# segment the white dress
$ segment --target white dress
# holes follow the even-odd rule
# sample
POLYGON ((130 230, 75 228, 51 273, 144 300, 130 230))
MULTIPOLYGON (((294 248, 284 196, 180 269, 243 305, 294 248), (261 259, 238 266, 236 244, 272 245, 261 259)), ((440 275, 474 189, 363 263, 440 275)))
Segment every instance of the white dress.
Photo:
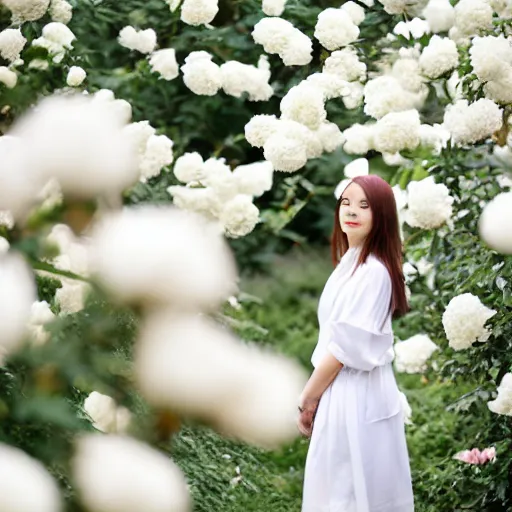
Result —
POLYGON ((405 437, 404 422, 400 396, 391 364, 394 358, 392 329, 389 309, 392 287, 389 273, 383 264, 373 255, 351 275, 359 255, 358 249, 352 248, 346 253, 327 281, 319 302, 318 313, 320 329, 318 342, 312 357, 313 367, 329 352, 345 365, 321 398, 315 420, 305 468, 302 512, 414 512, 414 506, 409 461, 405 437))

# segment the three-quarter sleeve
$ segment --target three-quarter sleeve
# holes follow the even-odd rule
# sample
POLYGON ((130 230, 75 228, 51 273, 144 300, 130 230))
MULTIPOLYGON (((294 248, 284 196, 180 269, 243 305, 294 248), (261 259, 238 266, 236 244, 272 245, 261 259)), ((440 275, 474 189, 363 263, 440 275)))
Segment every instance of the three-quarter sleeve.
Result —
POLYGON ((329 338, 327 349, 335 358, 347 367, 359 370, 369 371, 388 362, 392 357, 393 336, 391 327, 390 308, 392 285, 389 274, 385 266, 379 261, 375 259, 370 259, 358 268, 350 280, 350 285, 343 293, 342 300, 335 302, 329 321, 329 338))

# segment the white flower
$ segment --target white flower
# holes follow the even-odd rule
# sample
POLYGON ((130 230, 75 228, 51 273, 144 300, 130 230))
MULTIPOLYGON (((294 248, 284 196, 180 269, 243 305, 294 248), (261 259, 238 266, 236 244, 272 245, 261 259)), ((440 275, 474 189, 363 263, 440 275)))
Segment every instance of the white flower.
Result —
POLYGON ((481 215, 479 222, 479 229, 480 235, 484 242, 497 251, 504 254, 512 254, 512 228, 510 222, 512 218, 512 192, 506 192, 498 195, 486 205, 481 215))
POLYGON ((419 133, 421 141, 420 144, 424 147, 428 147, 432 149, 434 154, 440 154, 441 150, 446 147, 447 143, 451 136, 449 132, 441 125, 437 124, 433 125, 422 124, 420 127, 419 133))
POLYGON ((385 11, 389 14, 402 14, 406 12, 408 8, 408 4, 413 3, 406 0, 378 0, 383 6, 385 11))
POLYGON ((304 125, 298 122, 290 120, 279 120, 277 133, 286 137, 299 141, 305 149, 307 159, 320 157, 322 154, 322 142, 319 137, 317 131, 313 131, 304 125))
POLYGON ((453 199, 449 194, 448 188, 443 184, 436 184, 433 177, 431 176, 420 181, 416 181, 410 182, 407 188, 408 192, 408 207, 406 221, 411 227, 419 227, 425 229, 437 228, 449 220, 452 214, 452 207, 453 199))
POLYGON ((226 94, 239 98, 243 93, 247 93, 249 101, 267 101, 273 94, 273 89, 268 82, 270 78, 270 72, 266 58, 261 58, 258 67, 244 64, 236 61, 229 61, 221 65, 220 68, 222 79, 222 88, 226 94))
POLYGON ((460 0, 455 7, 455 28, 463 35, 471 36, 473 35, 477 35, 479 31, 492 28, 492 23, 493 9, 486 0, 460 0))
POLYGON ((60 307, 60 312, 62 315, 73 314, 81 311, 84 307, 85 297, 89 290, 89 284, 79 281, 63 280, 61 288, 57 289, 55 296, 55 300, 60 307))
POLYGON ((263 147, 268 138, 278 130, 279 122, 275 115, 267 115, 263 114, 254 116, 251 119, 245 126, 245 136, 250 145, 256 147, 263 147))
POLYGON ((103 101, 95 101, 89 97, 81 95, 44 98, 34 109, 23 116, 16 122, 12 130, 13 135, 17 135, 22 142, 33 172, 42 178, 45 183, 52 177, 57 178, 64 194, 76 197, 94 197, 112 194, 118 194, 137 180, 136 150, 124 134, 116 113, 108 108, 103 101))
POLYGON ((2 326, 0 334, 0 365, 3 356, 17 349, 20 345, 26 332, 26 325, 30 315, 32 305, 36 300, 36 289, 33 276, 28 267, 21 257, 10 254, 0 256, 0 322, 2 326))
POLYGON ((67 84, 72 87, 76 87, 82 84, 86 77, 86 73, 84 69, 80 67, 76 66, 72 66, 69 71, 67 77, 67 84))
POLYGON ((344 11, 348 13, 352 20, 355 25, 360 25, 364 21, 365 17, 365 12, 364 8, 352 1, 348 1, 343 4, 340 8, 344 11))
POLYGON ((94 512, 162 512, 187 512, 192 509, 186 483, 180 471, 168 456, 132 438, 116 435, 89 434, 78 439, 75 453, 72 460, 72 474, 81 501, 89 511, 94 512))
POLYGON ((264 13, 268 16, 280 16, 284 11, 286 3, 286 0, 262 0, 262 9, 264 13))
POLYGON ((227 235, 233 238, 245 236, 253 231, 259 220, 259 210, 252 202, 252 197, 248 195, 238 194, 231 200, 224 204, 219 216, 219 220, 223 225, 227 235))
POLYGON ((106 433, 124 433, 129 425, 131 413, 124 407, 118 406, 114 399, 109 396, 94 391, 85 399, 83 407, 88 416, 92 419, 94 428, 106 433))
POLYGON ((219 303, 232 294, 236 279, 236 273, 233 258, 220 232, 201 218, 172 207, 146 207, 128 208, 120 212, 108 215, 94 228, 91 242, 93 269, 106 287, 116 296, 126 302, 160 303, 170 303, 182 309, 202 307, 209 308, 219 303))
POLYGON ((159 175, 163 167, 170 165, 173 161, 173 141, 164 135, 151 135, 147 141, 145 153, 140 163, 140 170, 141 174, 140 181, 145 182, 149 179, 159 175))
POLYGON ((272 186, 273 174, 273 168, 271 163, 267 161, 261 161, 236 167, 233 172, 233 177, 236 182, 237 189, 240 194, 244 194, 255 197, 261 196, 265 192, 270 190, 272 186))
POLYGON ((394 112, 387 114, 376 123, 373 130, 373 134, 374 148, 378 151, 382 152, 395 153, 405 149, 414 149, 420 144, 420 122, 418 110, 409 110, 402 112, 394 112))
POLYGON ((50 3, 50 0, 2 0, 2 2, 12 13, 15 20, 19 22, 30 21, 35 21, 41 18, 46 12, 50 3))
POLYGON ((305 65, 310 63, 312 59, 312 43, 308 36, 297 30, 297 31, 293 33, 283 51, 280 55, 285 66, 300 65, 305 65))
POLYGON ((512 416, 512 373, 508 372, 510 373, 505 374, 502 379, 498 388, 498 395, 496 399, 487 403, 489 410, 494 413, 508 416, 512 416))
POLYGON ((490 36, 473 38, 471 47, 469 51, 471 59, 471 64, 476 75, 483 82, 500 80, 506 77, 510 72, 512 68, 512 47, 509 40, 504 38, 502 35, 498 37, 490 36))
POLYGON ((326 121, 327 114, 325 109, 324 100, 324 95, 322 90, 310 84, 305 80, 298 85, 291 88, 281 101, 280 108, 283 119, 292 120, 303 124, 313 130, 318 129, 322 123, 326 121))
POLYGON ((348 84, 349 90, 349 94, 343 97, 343 101, 345 108, 349 109, 349 110, 357 108, 362 104, 364 97, 364 87, 361 83, 357 82, 351 82, 348 84))
POLYGON ((222 208, 222 203, 213 189, 208 187, 204 188, 179 186, 169 186, 166 191, 173 197, 173 204, 180 209, 195 212, 205 217, 210 220, 216 220, 222 208))
POLYGON ((118 41, 120 45, 131 50, 136 50, 144 54, 148 54, 153 52, 157 44, 157 37, 156 33, 153 29, 137 30, 131 26, 126 26, 119 32, 118 41))
POLYGON ((203 24, 208 24, 212 22, 218 12, 218 0, 184 0, 181 9, 181 19, 184 23, 195 26, 203 24))
POLYGON ((152 72, 158 72, 164 80, 170 81, 178 77, 179 73, 179 67, 176 59, 175 50, 171 48, 167 49, 163 49, 153 52, 150 57, 149 62, 152 72))
POLYGON ((17 83, 17 75, 15 72, 4 66, 0 66, 0 83, 3 83, 7 88, 11 88, 11 89, 15 87, 17 83))
POLYGON ((6 29, 0 32, 0 56, 4 59, 13 62, 19 59, 21 51, 23 50, 27 40, 22 34, 20 29, 6 29))
POLYGON ((449 0, 430 0, 423 11, 423 16, 428 23, 430 28, 433 33, 446 32, 452 27, 455 21, 455 11, 449 0))
POLYGON ((305 83, 309 84, 314 87, 322 91, 324 100, 327 100, 344 96, 350 94, 350 84, 337 75, 324 72, 319 73, 317 72, 307 77, 305 83))
POLYGON ((129 124, 123 128, 123 132, 133 146, 137 150, 139 171, 146 154, 149 138, 156 134, 156 130, 148 123, 150 122, 146 120, 129 124))
POLYGON ((395 353, 395 367, 397 372, 414 373, 422 373, 426 371, 427 367, 427 361, 438 348, 436 344, 425 334, 417 334, 406 340, 395 343, 394 347, 395 353))
POLYGON ((201 180, 204 174, 203 169, 204 161, 200 154, 196 152, 186 153, 177 159, 173 170, 174 174, 178 180, 184 183, 188 183, 201 180))
POLYGON ((455 42, 448 38, 444 38, 434 35, 431 39, 428 46, 424 48, 419 60, 419 64, 423 73, 428 77, 432 79, 437 78, 458 66, 459 60, 457 48, 455 42))
POLYGON ((44 325, 51 322, 55 319, 55 315, 51 310, 48 303, 45 301, 35 301, 31 307, 31 312, 28 324, 32 339, 37 344, 43 344, 48 340, 50 335, 49 332, 44 329, 44 325))
POLYGON ((0 443, 0 473, 2 477, 0 481, 0 494, 2 501, 2 511, 10 512, 59 512, 63 509, 58 486, 46 469, 39 461, 30 457, 24 451, 9 445, 0 443))
POLYGON ((373 148, 374 141, 373 140, 375 125, 363 125, 356 123, 344 131, 343 134, 345 141, 343 148, 346 153, 351 154, 366 154, 369 150, 373 148))
POLYGON ((339 49, 352 43, 359 37, 359 28, 354 22, 350 14, 346 10, 333 8, 327 8, 318 15, 318 20, 315 27, 314 35, 325 48, 331 51, 339 49))
POLYGON ((50 15, 53 21, 62 23, 67 24, 71 21, 72 17, 72 12, 73 8, 71 4, 65 0, 51 0, 50 11, 50 15))
POLYGON ((502 111, 496 103, 488 99, 480 99, 470 105, 466 100, 459 100, 454 104, 448 106, 444 116, 444 126, 451 134, 453 139, 456 144, 472 144, 490 136, 502 126, 502 111))
POLYGON ((345 138, 338 125, 337 124, 327 121, 322 123, 316 132, 315 132, 322 145, 322 150, 329 153, 335 151, 338 147, 342 146, 345 141, 345 138))
POLYGON ((487 341, 491 335, 491 331, 485 327, 487 321, 497 312, 483 305, 478 297, 470 293, 464 293, 451 299, 443 314, 442 319, 443 326, 450 345, 454 350, 466 349, 472 346, 476 341, 483 342, 487 341))
POLYGON ((9 251, 10 245, 8 241, 4 237, 0 236, 0 257, 5 254, 9 251))
POLYGON ((344 173, 345 177, 351 179, 358 176, 364 176, 369 174, 369 161, 365 158, 358 158, 348 163, 344 168, 344 173))
POLYGON ((512 69, 509 69, 507 75, 503 76, 501 79, 497 80, 490 81, 484 84, 484 89, 486 97, 498 103, 504 105, 509 105, 512 101, 512 69))
POLYGON ((397 80, 402 88, 409 92, 416 93, 422 92, 425 87, 424 84, 425 80, 420 71, 420 66, 418 60, 414 58, 405 57, 397 59, 393 65, 391 72, 391 76, 397 80))
POLYGON ((401 35, 407 39, 413 38, 416 39, 420 39, 424 35, 430 33, 430 26, 426 21, 419 18, 415 18, 410 21, 406 22, 401 21, 393 28, 393 33, 397 35, 401 35))
POLYGON ((196 51, 190 53, 185 59, 185 63, 181 69, 183 73, 183 79, 186 86, 195 94, 202 95, 212 96, 216 94, 222 86, 222 74, 219 66, 212 61, 212 55, 204 51, 196 51))
POLYGON ((407 396, 402 392, 400 392, 400 396, 401 408, 405 424, 408 425, 414 424, 413 423, 411 419, 412 415, 412 410, 407 399, 407 396))
POLYGON ((43 27, 42 33, 42 37, 50 42, 60 46, 66 49, 72 49, 72 44, 76 37, 73 33, 65 24, 58 22, 51 22, 43 27))
POLYGON ((32 59, 29 63, 28 67, 29 69, 33 69, 45 71, 49 68, 49 64, 47 60, 41 59, 32 59))
POLYGON ((307 161, 307 155, 305 147, 300 140, 288 137, 285 134, 277 133, 268 138, 264 145, 264 153, 265 159, 271 162, 276 171, 289 172, 297 171, 305 165, 307 161))
POLYGON ((335 51, 325 60, 323 70, 324 73, 334 74, 338 76, 342 79, 350 82, 362 80, 366 77, 366 65, 360 61, 354 48, 343 48, 345 49, 335 51))
MULTIPOLYGON (((0 210, 0 227, 5 227, 9 230, 13 228, 14 226, 14 219, 11 212, 6 210, 0 210)), ((0 146, 1 148, 1 144, 0 142, 0 146)))

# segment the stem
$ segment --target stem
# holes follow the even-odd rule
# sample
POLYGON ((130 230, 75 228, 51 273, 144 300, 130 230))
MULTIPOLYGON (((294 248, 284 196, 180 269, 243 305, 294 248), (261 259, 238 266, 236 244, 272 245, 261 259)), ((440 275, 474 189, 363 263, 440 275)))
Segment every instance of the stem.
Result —
POLYGON ((90 280, 72 272, 58 269, 52 265, 48 263, 42 262, 37 260, 29 259, 29 262, 34 270, 41 270, 46 272, 64 277, 81 281, 88 283, 90 283, 90 280))

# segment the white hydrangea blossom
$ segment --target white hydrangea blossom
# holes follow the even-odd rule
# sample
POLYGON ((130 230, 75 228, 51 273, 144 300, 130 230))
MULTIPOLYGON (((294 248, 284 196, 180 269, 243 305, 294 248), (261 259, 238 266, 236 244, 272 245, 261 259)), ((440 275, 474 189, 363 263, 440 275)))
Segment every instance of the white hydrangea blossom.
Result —
POLYGON ((262 9, 264 13, 268 16, 281 16, 284 11, 287 0, 262 0, 262 9))
POLYGON ((139 180, 144 183, 149 179, 159 175, 164 167, 170 165, 173 161, 173 141, 164 135, 151 135, 147 141, 145 152, 140 162, 139 167, 141 175, 139 180))
MULTIPOLYGON (((460 0, 455 6, 455 24, 452 30, 455 29, 458 34, 463 37, 477 35, 479 31, 492 28, 492 22, 493 10, 488 1, 484 0, 460 0)), ((450 37, 453 35, 450 32, 450 37)))
POLYGON ((337 124, 327 121, 322 123, 316 132, 319 139, 322 144, 323 151, 330 153, 334 151, 339 147, 342 146, 345 141, 345 138, 338 125, 337 124))
POLYGON ((50 0, 2 0, 2 2, 12 13, 13 17, 13 21, 20 23, 27 21, 35 21, 44 16, 50 4, 50 0))
POLYGON ((455 11, 449 0, 430 0, 423 11, 423 16, 428 23, 431 31, 434 33, 447 32, 454 25, 455 19, 455 11))
POLYGON ((51 0, 51 4, 49 10, 52 21, 63 23, 63 24, 67 24, 71 21, 73 8, 71 4, 65 0, 51 0))
POLYGON ((4 66, 0 66, 0 83, 2 83, 8 88, 13 88, 16 86, 18 77, 16 73, 8 68, 4 66))
POLYGON ((236 61, 228 61, 220 66, 222 82, 222 87, 225 93, 235 97, 241 97, 243 93, 247 93, 249 101, 266 101, 270 99, 274 93, 273 89, 268 83, 271 75, 268 61, 265 56, 262 56, 259 61, 258 67, 241 63, 236 61))
POLYGON ((432 79, 438 78, 442 75, 450 71, 458 66, 459 60, 458 51, 455 42, 448 38, 444 38, 434 35, 431 39, 428 46, 424 48, 419 60, 419 64, 423 73, 428 77, 432 79))
POLYGON ((282 119, 293 120, 302 124, 315 131, 326 120, 327 114, 325 108, 323 91, 304 80, 298 85, 291 88, 283 98, 280 104, 282 119))
POLYGON ((181 472, 168 456, 128 436, 89 434, 78 439, 74 456, 71 463, 73 479, 76 485, 80 499, 87 509, 93 512, 138 512, 142 510, 154 512, 190 512, 191 502, 188 492, 186 482, 181 472))
POLYGON ((447 107, 444 117, 444 127, 451 133, 453 140, 456 144, 472 144, 491 136, 494 132, 500 129, 502 125, 502 111, 496 103, 483 97, 470 105, 467 100, 459 100, 454 104, 447 107))
POLYGON ((355 25, 360 25, 364 21, 365 17, 365 12, 364 8, 352 1, 346 1, 340 8, 344 11, 348 13, 352 20, 355 25))
POLYGON ((436 184, 433 177, 430 176, 422 180, 410 182, 407 188, 408 194, 408 209, 406 213, 406 222, 411 226, 426 229, 438 228, 451 218, 453 199, 449 194, 448 188, 443 184, 436 184))
POLYGON ((348 85, 349 90, 349 94, 342 97, 344 105, 347 109, 354 109, 359 107, 363 103, 364 95, 364 87, 362 83, 356 82, 350 82, 348 85))
POLYGON ((420 136, 419 132, 421 123, 420 122, 419 114, 417 110, 410 110, 401 112, 394 112, 387 114, 375 123, 373 134, 374 147, 377 151, 382 152, 395 153, 405 149, 414 149, 420 144, 420 136))
POLYGON ((123 99, 115 99, 114 91, 107 89, 101 89, 92 95, 91 99, 107 111, 109 111, 112 116, 116 118, 118 122, 124 125, 130 122, 132 115, 132 108, 130 103, 123 99))
POLYGON ((499 80, 507 75, 512 66, 512 47, 509 40, 502 35, 498 36, 474 37, 469 51, 471 59, 471 64, 475 73, 481 82, 486 82, 492 80, 499 80))
POLYGON ((181 9, 181 19, 184 23, 195 26, 204 24, 206 25, 212 22, 218 12, 218 0, 184 0, 181 9))
POLYGON ((33 69, 45 71, 49 68, 49 64, 47 60, 43 59, 32 59, 29 63, 28 67, 29 69, 33 69))
POLYGON ((273 167, 271 163, 267 161, 261 161, 236 167, 233 172, 233 177, 236 182, 238 193, 256 197, 260 196, 265 192, 270 190, 272 186, 273 176, 273 167))
POLYGON ((129 49, 138 51, 144 54, 149 54, 154 51, 157 44, 157 37, 156 33, 153 29, 137 30, 131 26, 126 26, 119 32, 118 41, 120 45, 129 49))
POLYGON ((323 73, 333 74, 339 76, 340 78, 349 82, 358 81, 363 81, 366 77, 366 72, 367 68, 365 64, 359 60, 358 56, 354 48, 350 47, 335 51, 324 61, 323 73))
POLYGON ((270 115, 260 114, 252 117, 250 121, 245 126, 245 136, 250 145, 256 147, 263 147, 270 136, 277 132, 279 124, 279 122, 275 115, 270 115))
POLYGON ((178 77, 179 73, 179 66, 176 59, 175 49, 170 48, 168 49, 162 49, 154 52, 150 55, 149 62, 152 71, 160 74, 163 79, 170 81, 178 77))
POLYGON ((197 213, 212 221, 217 221, 218 217, 222 208, 222 203, 213 189, 208 187, 174 186, 169 186, 167 191, 173 199, 173 203, 177 208, 197 213))
POLYGON ((397 35, 401 35, 407 39, 419 39, 424 35, 430 33, 430 27, 427 21, 418 18, 414 18, 407 22, 402 21, 397 24, 393 29, 393 33, 397 35))
POLYGON ((362 125, 356 123, 344 131, 343 134, 345 141, 343 148, 346 153, 353 154, 365 154, 374 147, 374 124, 368 124, 362 125))
POLYGON ((487 403, 489 410, 494 413, 508 416, 512 416, 512 373, 509 372, 503 376, 498 388, 498 395, 496 399, 487 403))
POLYGON ((482 240, 493 249, 504 254, 512 254, 512 229, 510 223, 510 219, 512 219, 512 192, 504 192, 497 196, 485 206, 479 220, 479 230, 482 240))
POLYGON ((177 159, 173 170, 175 177, 180 181, 184 183, 188 183, 197 181, 201 181, 204 176, 203 166, 204 162, 202 156, 196 152, 186 153, 177 159))
POLYGON ((333 8, 327 8, 318 15, 318 19, 315 28, 314 37, 327 49, 331 51, 337 50, 354 42, 359 36, 359 28, 354 22, 351 16, 346 10, 333 8))
POLYGON ((483 342, 487 341, 491 335, 491 331, 485 327, 487 321, 497 312, 483 305, 478 297, 470 293, 464 293, 451 299, 443 314, 442 319, 443 326, 451 348, 455 350, 460 350, 470 348, 476 341, 483 342))
POLYGON ((5 254, 9 251, 10 247, 10 245, 8 241, 4 237, 0 236, 0 256, 4 255, 5 254))
POLYGON ((68 85, 72 87, 76 87, 81 85, 85 79, 87 75, 84 69, 80 67, 76 66, 72 66, 69 71, 67 77, 66 81, 68 85))
POLYGON ((400 85, 406 92, 417 93, 423 92, 425 88, 424 84, 425 80, 421 73, 418 58, 403 57, 396 60, 392 67, 390 75, 398 81, 400 85))
POLYGON ((449 132, 443 126, 438 124, 432 125, 422 124, 419 131, 420 137, 420 142, 421 146, 431 148, 434 154, 438 155, 446 146, 451 136, 449 132))
POLYGON ((247 195, 239 194, 223 205, 222 211, 220 214, 219 219, 223 225, 227 236, 235 238, 245 236, 253 231, 259 220, 259 210, 252 202, 252 197, 247 195))
POLYGON ((0 56, 4 59, 13 62, 19 59, 21 52, 25 46, 27 40, 22 34, 20 29, 5 29, 0 32, 0 56))
POLYGON ((65 55, 66 51, 72 49, 72 44, 76 37, 70 29, 65 24, 58 22, 51 22, 43 27, 42 34, 40 38, 35 39, 32 43, 33 46, 45 48, 52 57, 54 62, 57 63, 61 62, 65 55))
POLYGON ((403 372, 411 374, 425 372, 427 368, 427 361, 438 348, 438 346, 425 334, 417 334, 406 340, 395 343, 394 347, 395 353, 395 367, 398 372, 403 372))
POLYGON ((14 226, 14 219, 11 212, 6 210, 0 210, 0 226, 5 227, 9 230, 13 228, 14 226))
POLYGON ((50 338, 50 334, 44 327, 45 324, 52 322, 55 318, 55 316, 51 310, 48 303, 45 301, 37 301, 32 304, 30 317, 28 323, 28 328, 32 339, 35 344, 44 344, 50 338))
POLYGON ((385 11, 389 14, 404 14, 407 10, 410 3, 408 0, 378 0, 383 6, 385 11))
POLYGON ((484 84, 484 89, 486 97, 502 105, 507 105, 512 103, 512 70, 509 71, 506 76, 505 76, 499 80, 490 81, 484 84))
POLYGON ((207 52, 203 51, 196 51, 190 53, 185 59, 185 63, 181 69, 183 73, 183 79, 186 86, 193 92, 198 95, 203 95, 212 96, 216 94, 222 86, 222 74, 219 66, 212 61, 213 56, 207 52))
POLYGON ((276 133, 267 140, 264 145, 264 153, 265 159, 271 162, 276 171, 289 172, 294 172, 300 169, 307 163, 307 157, 306 150, 300 140, 288 137, 284 134, 276 133))
POLYGON ((312 61, 312 43, 309 38, 289 22, 279 17, 273 17, 271 18, 264 18, 256 24, 252 33, 253 38, 256 43, 263 45, 265 52, 272 54, 278 54, 281 58, 286 66, 299 65, 305 65, 312 61))
POLYGON ((311 74, 309 75, 305 82, 321 90, 323 94, 324 100, 342 97, 348 95, 350 92, 350 84, 338 76, 334 74, 323 72, 311 74))
POLYGON ((2 509, 7 512, 29 512, 37 510, 39 512, 61 512, 63 508, 58 485, 42 464, 37 460, 30 457, 23 451, 10 445, 0 443, 0 473, 2 477, 0 481, 0 495, 2 499, 2 509))
POLYGON ((93 425, 96 429, 106 433, 124 433, 127 429, 131 419, 131 412, 126 408, 118 405, 112 397, 93 391, 88 396, 85 400, 83 406, 84 410, 93 422, 93 425))

